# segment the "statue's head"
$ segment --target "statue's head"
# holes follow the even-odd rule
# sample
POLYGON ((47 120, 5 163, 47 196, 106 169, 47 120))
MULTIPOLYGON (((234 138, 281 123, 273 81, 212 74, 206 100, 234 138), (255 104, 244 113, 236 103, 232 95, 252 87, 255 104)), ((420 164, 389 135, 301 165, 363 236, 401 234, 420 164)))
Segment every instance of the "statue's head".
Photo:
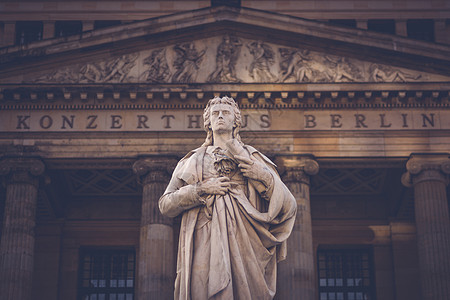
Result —
POLYGON ((207 133, 207 136, 203 146, 213 145, 213 132, 211 126, 211 109, 214 105, 218 104, 222 104, 231 105, 234 116, 234 123, 232 133, 232 137, 236 139, 240 142, 241 141, 240 137, 239 132, 241 125, 241 114, 238 106, 234 99, 230 97, 225 96, 223 97, 216 97, 209 100, 203 114, 204 124, 204 129, 207 133))

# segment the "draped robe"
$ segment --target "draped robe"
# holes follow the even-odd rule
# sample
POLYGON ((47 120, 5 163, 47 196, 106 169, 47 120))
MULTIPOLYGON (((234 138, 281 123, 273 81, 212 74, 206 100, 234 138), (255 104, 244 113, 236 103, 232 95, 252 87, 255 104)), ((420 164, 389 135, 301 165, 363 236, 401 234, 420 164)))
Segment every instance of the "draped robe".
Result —
POLYGON ((249 156, 265 165, 273 178, 271 186, 267 187, 267 194, 257 192, 255 188, 242 174, 239 170, 230 178, 231 186, 230 191, 224 195, 210 195, 205 198, 198 195, 196 185, 200 182, 214 176, 213 164, 207 158, 211 146, 199 148, 189 153, 180 161, 175 169, 168 187, 159 201, 160 210, 165 216, 173 217, 182 214, 178 252, 174 298, 199 300, 206 299, 272 299, 276 291, 276 263, 286 258, 286 241, 294 225, 297 205, 294 197, 282 182, 272 162, 251 146, 243 146, 249 156))

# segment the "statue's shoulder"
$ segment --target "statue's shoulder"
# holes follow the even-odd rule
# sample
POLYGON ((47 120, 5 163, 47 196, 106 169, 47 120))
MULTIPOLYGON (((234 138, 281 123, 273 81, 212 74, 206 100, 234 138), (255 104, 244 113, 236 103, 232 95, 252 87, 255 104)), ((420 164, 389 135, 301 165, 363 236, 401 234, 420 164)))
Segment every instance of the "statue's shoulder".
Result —
POLYGON ((206 151, 206 147, 201 147, 197 148, 188 152, 179 162, 180 163, 184 162, 190 158, 194 156, 196 156, 205 152, 206 151))
POLYGON ((197 172, 198 166, 201 163, 198 158, 205 152, 206 147, 200 147, 187 153, 178 163, 174 171, 172 176, 177 178, 183 181, 187 184, 192 184, 198 181, 198 176, 197 172))
POLYGON ((244 145, 244 148, 251 154, 256 156, 260 156, 264 161, 272 166, 276 169, 276 164, 271 161, 270 159, 255 148, 249 145, 244 145))

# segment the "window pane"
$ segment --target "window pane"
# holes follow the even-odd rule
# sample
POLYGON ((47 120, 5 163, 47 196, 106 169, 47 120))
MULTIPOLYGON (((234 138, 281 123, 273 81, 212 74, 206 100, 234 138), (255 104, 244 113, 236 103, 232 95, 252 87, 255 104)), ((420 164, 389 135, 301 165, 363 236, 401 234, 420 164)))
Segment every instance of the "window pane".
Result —
POLYGON ((430 19, 410 19, 412 20, 407 20, 407 33, 408 37, 415 39, 432 42, 434 42, 434 21, 430 19))
POLYGON ((350 27, 355 28, 356 28, 356 20, 352 19, 333 19, 329 20, 329 23, 336 24, 342 26, 350 27))
POLYGON ((56 21, 55 24, 55 37, 60 37, 73 35, 82 33, 82 22, 80 21, 56 21))
POLYGON ((324 299, 341 300, 364 300, 373 298, 373 292, 374 288, 371 276, 373 268, 371 263, 372 259, 371 254, 368 249, 319 249, 317 255, 318 276, 320 300, 324 299))
POLYGON ((382 33, 393 34, 395 34, 395 21, 391 19, 374 19, 372 20, 368 20, 368 30, 374 31, 382 33))
POLYGON ((94 22, 94 29, 99 29, 108 27, 113 26, 120 25, 121 23, 121 21, 115 20, 99 20, 94 22))
POLYGON ((135 254, 134 250, 91 250, 87 249, 80 252, 80 270, 79 299, 85 300, 89 299, 102 300, 128 300, 134 298, 135 262, 135 254), (84 297, 82 295, 90 295, 84 297))
POLYGON ((16 44, 23 45, 23 44, 27 44, 31 42, 38 41, 42 39, 43 27, 43 22, 37 21, 20 21, 16 22, 16 44))

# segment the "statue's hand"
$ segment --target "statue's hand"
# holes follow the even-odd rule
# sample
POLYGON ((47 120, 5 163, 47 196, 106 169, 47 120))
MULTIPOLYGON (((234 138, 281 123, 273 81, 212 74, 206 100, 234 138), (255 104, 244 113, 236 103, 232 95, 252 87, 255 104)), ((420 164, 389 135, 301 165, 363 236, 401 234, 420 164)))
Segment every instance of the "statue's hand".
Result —
POLYGON ((262 163, 256 160, 251 159, 240 155, 235 155, 235 157, 239 162, 238 166, 245 177, 262 182, 264 185, 269 186, 271 182, 272 176, 268 168, 262 163))
POLYGON ((202 196, 206 194, 207 195, 215 194, 220 195, 225 195, 227 191, 228 193, 230 186, 231 188, 230 179, 227 177, 219 177, 215 178, 211 178, 201 182, 198 184, 197 189, 199 195, 202 196))

